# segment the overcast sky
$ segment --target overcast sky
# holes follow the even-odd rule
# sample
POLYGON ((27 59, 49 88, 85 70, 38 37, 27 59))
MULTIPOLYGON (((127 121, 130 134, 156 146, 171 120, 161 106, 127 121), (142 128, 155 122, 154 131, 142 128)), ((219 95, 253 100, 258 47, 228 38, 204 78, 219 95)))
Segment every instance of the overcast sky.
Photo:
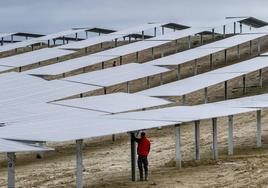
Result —
POLYGON ((144 23, 151 22, 176 21, 180 23, 188 23, 192 25, 199 25, 202 23, 207 23, 211 24, 227 16, 254 16, 268 21, 268 0, 0 0, 0 18, 1 16, 0 32, 7 32, 20 31, 42 33, 47 33, 64 30, 74 27, 81 27, 86 26, 93 27, 97 26, 101 27, 117 29, 144 23))

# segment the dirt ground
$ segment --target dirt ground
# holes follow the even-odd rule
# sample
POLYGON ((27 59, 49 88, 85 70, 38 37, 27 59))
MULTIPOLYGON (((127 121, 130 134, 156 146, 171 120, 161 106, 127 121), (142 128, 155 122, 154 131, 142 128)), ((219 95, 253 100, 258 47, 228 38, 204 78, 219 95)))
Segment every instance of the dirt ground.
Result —
MULTIPOLYGON (((145 188, 150 187, 227 187, 268 187, 268 111, 263 111, 262 116, 262 136, 263 146, 260 148, 256 148, 256 113, 249 113, 234 116, 234 143, 235 147, 233 156, 227 156, 227 118, 219 118, 218 131, 219 160, 215 161, 211 160, 211 132, 212 125, 211 120, 203 120, 200 125, 201 131, 201 161, 194 161, 195 152, 194 143, 194 127, 192 123, 182 125, 181 132, 181 139, 183 162, 183 168, 179 170, 175 168, 175 130, 174 126, 164 127, 160 130, 154 129, 147 131, 148 136, 152 143, 152 150, 149 157, 149 182, 132 182, 130 178, 130 145, 129 136, 125 134, 116 135, 116 141, 112 142, 111 137, 104 137, 85 141, 83 156, 84 158, 84 179, 85 187, 106 187, 123 188, 128 187, 132 188, 137 187, 145 188)), ((31 153, 21 154, 17 154, 16 175, 16 186, 29 188, 32 187, 75 187, 75 172, 76 168, 75 147, 73 142, 67 143, 48 143, 47 145, 55 148, 57 150, 46 153, 43 159, 36 159, 36 155, 31 153)), ((264 77, 264 88, 257 88, 258 76, 256 72, 247 77, 248 85, 247 95, 252 95, 267 92, 268 78, 264 77)), ((7 172, 6 155, 0 154, 0 187, 7 187, 7 172)), ((235 79, 230 82, 229 86, 230 90, 229 95, 230 98, 242 96, 241 89, 241 79, 235 79)), ((217 85, 209 89, 209 101, 222 100, 223 92, 223 85, 217 85)), ((187 96, 187 104, 194 104, 201 103, 203 94, 202 92, 197 92, 187 96)), ((193 69, 186 66, 182 73, 187 77, 193 69)), ((170 75, 166 75, 165 80, 167 82, 174 80, 175 73, 170 75)), ((135 86, 145 82, 145 80, 132 84, 135 86)), ((267 71, 264 71, 263 76, 267 75, 267 71)), ((204 70, 200 68, 198 74, 204 70)), ((221 59, 222 55, 216 57, 221 59)), ((221 64, 220 59, 217 64, 221 64)), ((111 89, 111 93, 116 91, 111 89)), ((155 85, 160 84, 151 83, 155 85)))
MULTIPOLYGON (((96 139, 90 141, 86 141, 84 148, 84 175, 85 187, 170 187, 265 187, 268 183, 268 125, 268 111, 263 111, 263 148, 256 148, 255 135, 256 120, 255 113, 251 113, 234 116, 234 143, 235 145, 234 156, 227 156, 227 118, 220 118, 218 129, 218 141, 220 152, 218 161, 214 161, 210 160, 211 152, 211 121, 201 121, 201 161, 197 162, 194 159, 194 128, 193 124, 184 124, 181 129, 182 141, 183 167, 180 171, 176 169, 174 160, 175 154, 175 142, 174 127, 167 127, 160 130, 148 130, 147 133, 152 143, 152 150, 149 157, 150 175, 148 182, 130 182, 130 145, 129 138, 127 134, 118 135, 116 141, 112 142, 110 137, 96 139)), ((17 187, 75 187, 75 150, 73 142, 68 144, 58 144, 56 151, 50 152, 45 155, 44 159, 35 159, 35 154, 19 154, 17 157, 16 179, 17 187)), ((1 155, 0 181, 1 187, 6 187, 6 162, 1 155)), ((50 147, 56 145, 49 143, 50 147)))

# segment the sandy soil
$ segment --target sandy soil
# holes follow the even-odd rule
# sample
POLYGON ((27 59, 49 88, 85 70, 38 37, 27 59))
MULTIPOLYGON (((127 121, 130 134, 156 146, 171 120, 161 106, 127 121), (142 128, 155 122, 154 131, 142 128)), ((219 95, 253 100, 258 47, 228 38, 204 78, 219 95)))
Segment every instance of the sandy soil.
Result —
MULTIPOLYGON (((183 162, 183 168, 179 170, 175 168, 175 138, 173 126, 163 128, 160 130, 155 129, 146 131, 152 143, 152 150, 149 158, 150 176, 148 182, 130 182, 130 144, 128 134, 121 134, 116 136, 116 141, 112 142, 110 137, 105 137, 92 140, 86 140, 84 148, 84 175, 85 187, 113 187, 117 188, 124 187, 172 187, 266 187, 268 183, 268 125, 268 111, 264 111, 262 115, 263 132, 262 134, 263 148, 257 148, 255 139, 256 120, 255 113, 250 113, 234 116, 234 140, 235 148, 233 156, 227 156, 227 118, 220 118, 218 126, 218 143, 220 151, 219 160, 217 161, 210 160, 211 156, 211 121, 207 120, 201 121, 201 161, 194 161, 194 128, 193 124, 184 124, 181 129, 183 162)), ((75 172, 76 164, 74 143, 48 143, 48 146, 56 147, 56 151, 46 153, 44 159, 36 159, 34 154, 17 154, 16 179, 17 187, 75 187, 75 172)), ((248 83, 250 87, 247 94, 250 95, 267 92, 267 87, 261 88, 255 88, 258 78, 257 73, 253 73, 248 79, 248 83)), ((5 155, 0 155, 0 187, 6 187, 6 159, 5 155)), ((230 84, 230 92, 229 97, 237 97, 241 96, 241 79, 235 79, 230 84)), ((210 89, 210 101, 222 100, 222 85, 218 85, 210 89)), ((194 104, 202 102, 202 92, 197 92, 187 97, 187 104, 194 104)), ((192 69, 186 66, 183 72, 186 77, 192 74, 192 69)), ((170 82, 174 78, 175 74, 165 76, 165 82, 170 82)), ((146 80, 141 80, 133 85, 138 87, 140 83, 144 83, 146 80)), ((221 55, 218 55, 217 65, 220 66, 220 61, 221 55)), ((199 72, 207 71, 207 67, 205 66, 199 72)), ((268 77, 264 81, 264 85, 267 85, 268 77)), ((139 90, 142 88, 133 88, 133 90, 139 90)), ((159 85, 159 83, 151 83, 154 85, 159 85)), ((155 77, 155 82, 160 81, 155 77)), ((111 92, 116 91, 111 88, 111 92)))

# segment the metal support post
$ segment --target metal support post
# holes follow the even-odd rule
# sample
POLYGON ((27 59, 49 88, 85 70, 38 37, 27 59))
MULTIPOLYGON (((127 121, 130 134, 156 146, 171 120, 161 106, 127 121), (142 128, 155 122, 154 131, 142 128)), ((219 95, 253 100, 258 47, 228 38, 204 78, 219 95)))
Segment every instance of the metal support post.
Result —
POLYGON ((188 47, 190 50, 191 46, 191 36, 188 36, 188 47))
POLYGON ((261 53, 261 41, 262 40, 258 39, 257 47, 258 49, 258 55, 262 54, 261 53))
POLYGON ((7 153, 8 167, 8 188, 15 188, 15 170, 16 156, 14 152, 9 152, 11 153, 7 153))
POLYGON ((224 25, 223 28, 223 38, 226 38, 226 25, 224 25))
POLYGON ((246 75, 243 75, 243 95, 247 94, 246 93, 246 75))
POLYGON ((253 52, 252 47, 252 40, 250 40, 249 44, 250 42, 249 49, 250 47, 249 51, 250 49, 250 54, 251 56, 253 52))
POLYGON ((146 79, 148 90, 150 87, 150 78, 149 75, 146 79))
POLYGON ((164 74, 160 73, 160 85, 163 85, 163 75, 164 74))
POLYGON ((233 115, 229 115, 228 118, 228 155, 233 155, 233 115))
POLYGON ((127 93, 130 93, 130 86, 129 82, 126 83, 127 89, 127 93))
POLYGON ((183 95, 182 98, 182 105, 186 105, 186 95, 183 95))
POLYGON ((217 160, 218 158, 218 152, 217 137, 217 118, 213 118, 212 121, 212 158, 213 160, 217 160))
POLYGON ((204 103, 208 103, 208 88, 206 88, 208 87, 204 88, 204 103))
POLYGON ((82 150, 83 140, 76 140, 76 164, 77 168, 76 175, 76 187, 79 188, 83 188, 83 167, 82 150))
POLYGON ((262 69, 260 69, 259 72, 259 87, 262 88, 263 86, 263 80, 262 73, 262 69))
POLYGON ((176 125, 175 126, 175 148, 176 156, 175 160, 176 162, 176 167, 180 169, 182 165, 181 164, 181 150, 180 135, 180 124, 176 125))
POLYGON ((210 54, 210 70, 214 69, 213 68, 213 54, 210 54))
POLYGON ((144 40, 144 31, 142 31, 142 40, 144 40))
POLYGON ((224 84, 224 100, 227 100, 228 98, 228 81, 225 81, 224 84))
POLYGON ((132 181, 136 181, 136 163, 137 159, 136 148, 136 143, 134 139, 134 136, 136 136, 137 132, 132 132, 130 133, 131 149, 131 171, 132 181))
POLYGON ((4 44, 4 38, 2 36, 1 41, 1 46, 5 45, 4 44))
POLYGON ((195 121, 195 158, 196 160, 200 160, 201 159, 200 146, 200 121, 195 121))
POLYGON ((164 27, 162 27, 162 35, 166 34, 165 33, 164 27))
POLYGON ((198 64, 197 59, 195 59, 194 62, 194 75, 197 75, 198 71, 197 62, 198 64))
POLYGON ((227 63, 227 49, 225 49, 224 52, 224 61, 226 65, 227 63))
POLYGON ((257 147, 261 147, 262 146, 261 135, 262 130, 261 127, 261 110, 257 110, 257 115, 256 113, 257 119, 256 136, 257 146, 257 147))
POLYGON ((118 39, 115 39, 115 43, 114 41, 115 45, 116 48, 118 45, 118 39))
POLYGON ((236 34, 236 22, 234 22, 234 34, 236 34))
POLYGON ((152 59, 154 59, 154 48, 152 46, 151 53, 152 53, 151 56, 152 54, 152 59))
POLYGON ((243 26, 241 22, 240 24, 240 34, 242 34, 243 30, 243 26))
POLYGON ((139 59, 139 52, 136 52, 136 63, 138 63, 139 59))
POLYGON ((239 60, 241 55, 240 54, 240 45, 237 45, 237 57, 239 60))
POLYGON ((180 76, 181 72, 181 67, 179 63, 177 66, 177 79, 180 80, 181 74, 180 76))
POLYGON ((213 27, 212 32, 212 40, 215 40, 215 29, 213 27))
POLYGON ((156 37, 157 33, 157 28, 155 26, 154 31, 154 37, 156 37))
POLYGON ((122 65, 123 61, 123 57, 121 55, 119 58, 119 64, 122 65))

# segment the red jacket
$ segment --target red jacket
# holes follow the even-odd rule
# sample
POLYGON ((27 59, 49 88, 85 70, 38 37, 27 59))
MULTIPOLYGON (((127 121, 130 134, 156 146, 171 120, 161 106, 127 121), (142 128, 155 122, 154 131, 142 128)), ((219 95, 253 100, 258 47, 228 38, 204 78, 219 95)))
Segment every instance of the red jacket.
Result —
POLYGON ((150 151, 150 145, 151 145, 149 140, 145 137, 143 138, 137 139, 138 145, 137 151, 138 155, 147 156, 148 156, 148 155, 150 151))

